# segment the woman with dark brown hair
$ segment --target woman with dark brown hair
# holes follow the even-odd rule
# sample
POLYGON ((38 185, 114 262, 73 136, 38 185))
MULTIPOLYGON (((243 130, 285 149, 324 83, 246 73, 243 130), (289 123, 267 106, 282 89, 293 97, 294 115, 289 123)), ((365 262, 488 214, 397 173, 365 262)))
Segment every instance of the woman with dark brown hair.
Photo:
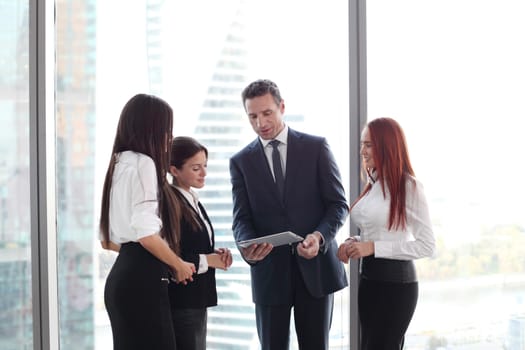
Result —
POLYGON ((431 225, 427 203, 422 184, 416 179, 411 164, 403 131, 395 120, 388 118, 379 118, 369 122, 362 132, 361 139, 361 152, 363 167, 367 174, 368 182, 361 194, 351 206, 350 217, 360 230, 360 235, 352 236, 339 246, 338 253, 339 259, 346 263, 351 259, 361 259, 358 299, 358 306, 362 332, 361 337, 361 350, 403 349, 404 337, 416 307, 418 295, 418 285, 414 259, 433 256, 435 248, 435 240, 431 225))
POLYGON ((207 148, 191 137, 181 136, 174 138, 172 144, 170 172, 173 178, 172 187, 173 192, 179 199, 181 204, 180 239, 180 254, 183 259, 193 263, 197 271, 192 282, 186 285, 176 284, 170 284, 169 292, 177 349, 206 350, 207 319, 207 308, 217 305, 217 295, 215 275, 216 268, 226 270, 232 263, 232 256, 230 250, 226 248, 215 248, 215 240, 213 226, 195 190, 204 187, 207 173, 208 152, 207 148))
POLYGON ((180 283, 191 281, 195 269, 193 265, 182 260, 175 252, 179 251, 179 231, 180 209, 178 201, 174 195, 166 178, 170 157, 170 144, 172 137, 173 114, 170 106, 159 97, 139 93, 128 101, 121 112, 110 161, 105 179, 102 196, 100 224, 101 242, 103 248, 120 252, 106 280, 104 298, 112 329, 114 350, 175 349, 175 338, 172 326, 168 293, 168 284, 172 276, 180 283))

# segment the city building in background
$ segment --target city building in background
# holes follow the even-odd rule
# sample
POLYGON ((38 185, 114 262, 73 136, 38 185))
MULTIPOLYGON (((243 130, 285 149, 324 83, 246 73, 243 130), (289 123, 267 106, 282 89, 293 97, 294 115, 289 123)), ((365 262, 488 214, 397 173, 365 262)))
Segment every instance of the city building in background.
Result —
POLYGON ((60 336, 60 348, 65 349, 89 350, 94 348, 94 295, 93 291, 94 279, 94 246, 93 242, 97 235, 94 231, 96 217, 93 204, 94 192, 95 136, 96 48, 96 0, 57 0, 55 3, 57 16, 55 32, 56 62, 55 70, 56 98, 55 114, 56 132, 56 198, 58 269, 58 289, 60 336))
POLYGON ((200 199, 205 205, 215 230, 216 245, 230 248, 234 257, 234 263, 228 271, 217 271, 218 306, 209 309, 208 323, 207 349, 254 349, 258 345, 249 277, 249 267, 242 260, 234 243, 231 229, 232 211, 231 185, 229 175, 229 158, 242 147, 246 139, 246 134, 250 135, 240 97, 241 91, 247 83, 247 71, 246 42, 242 9, 238 9, 224 37, 224 44, 217 57, 215 66, 192 135, 209 149, 206 186, 199 191, 200 199))
POLYGON ((29 5, 26 1, 0 0, 0 96, 0 259, 0 348, 6 350, 31 349, 33 345, 33 320, 31 298, 32 293, 31 276, 31 234, 29 185, 29 5))
MULTIPOLYGON (((258 347, 248 265, 240 258, 231 233, 231 188, 228 165, 229 157, 254 138, 239 96, 245 85, 257 78, 272 78, 280 85, 287 104, 286 122, 293 127, 327 137, 348 184, 348 148, 359 143, 348 138, 348 25, 348 2, 340 1, 269 0, 262 3, 244 0, 184 2, 172 0, 55 0, 55 115, 47 116, 56 126, 56 194, 59 332, 61 349, 111 350, 111 331, 102 296, 105 279, 116 255, 99 248, 97 228, 101 186, 121 108, 133 93, 144 92, 161 96, 175 108, 174 134, 193 136, 209 148, 207 185, 199 192, 213 222, 218 245, 231 248, 235 260, 229 271, 216 273, 220 304, 208 311, 208 349, 250 350, 258 347)), ((406 350, 525 350, 525 227, 523 208, 525 166, 516 152, 525 148, 522 134, 525 111, 520 99, 525 93, 525 50, 516 44, 525 32, 525 25, 521 18, 525 5, 504 0, 496 8, 487 0, 444 1, 432 4, 412 0, 396 1, 367 2, 367 89, 366 94, 368 118, 387 116, 398 119, 406 131, 416 175, 424 182, 438 244, 437 257, 417 262, 420 281, 420 301, 406 337, 406 350)), ((30 185, 30 112, 29 63, 30 9, 37 2, 0 0, 0 232, 0 350, 33 349, 32 256, 30 185)), ((330 349, 349 349, 349 303, 350 292, 346 289, 336 297, 330 349)), ((350 233, 345 227, 338 238, 343 239, 350 233)))

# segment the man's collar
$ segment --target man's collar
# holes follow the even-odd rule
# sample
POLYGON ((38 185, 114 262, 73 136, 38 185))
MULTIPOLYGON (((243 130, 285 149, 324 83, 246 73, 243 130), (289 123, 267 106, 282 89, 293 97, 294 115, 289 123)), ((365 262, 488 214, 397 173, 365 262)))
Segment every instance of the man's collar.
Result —
MULTIPOLYGON (((283 129, 274 139, 280 141, 281 143, 286 144, 287 144, 289 127, 285 124, 283 129)), ((273 139, 267 140, 265 140, 260 137, 259 138, 264 148, 265 147, 273 140, 273 139)))

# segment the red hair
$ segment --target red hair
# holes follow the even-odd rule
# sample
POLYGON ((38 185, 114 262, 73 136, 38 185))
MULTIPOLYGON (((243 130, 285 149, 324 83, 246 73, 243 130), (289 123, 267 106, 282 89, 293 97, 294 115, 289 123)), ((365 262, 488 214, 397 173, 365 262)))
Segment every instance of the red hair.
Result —
MULTIPOLYGON (((406 229, 406 186, 410 175, 415 176, 410 160, 404 132, 400 126, 394 119, 388 118, 379 118, 371 121, 367 124, 370 139, 372 143, 373 151, 373 160, 375 165, 376 177, 376 181, 380 182, 384 196, 386 197, 385 184, 390 192, 390 207, 388 225, 388 229, 406 229)), ((362 198, 370 189, 371 185, 367 184, 359 197, 354 204, 362 198)))

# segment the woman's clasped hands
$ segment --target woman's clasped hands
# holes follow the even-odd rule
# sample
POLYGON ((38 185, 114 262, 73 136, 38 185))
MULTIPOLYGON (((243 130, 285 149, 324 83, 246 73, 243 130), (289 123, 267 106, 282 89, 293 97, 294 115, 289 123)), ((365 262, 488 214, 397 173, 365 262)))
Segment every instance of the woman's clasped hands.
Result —
POLYGON ((337 254, 338 259, 344 263, 348 263, 350 259, 357 259, 368 256, 373 255, 375 251, 374 246, 374 242, 361 242, 355 237, 350 237, 344 242, 339 246, 337 254))
POLYGON ((209 266, 219 269, 223 270, 227 270, 231 266, 232 262, 232 256, 231 251, 227 248, 217 248, 214 253, 207 256, 209 266))

